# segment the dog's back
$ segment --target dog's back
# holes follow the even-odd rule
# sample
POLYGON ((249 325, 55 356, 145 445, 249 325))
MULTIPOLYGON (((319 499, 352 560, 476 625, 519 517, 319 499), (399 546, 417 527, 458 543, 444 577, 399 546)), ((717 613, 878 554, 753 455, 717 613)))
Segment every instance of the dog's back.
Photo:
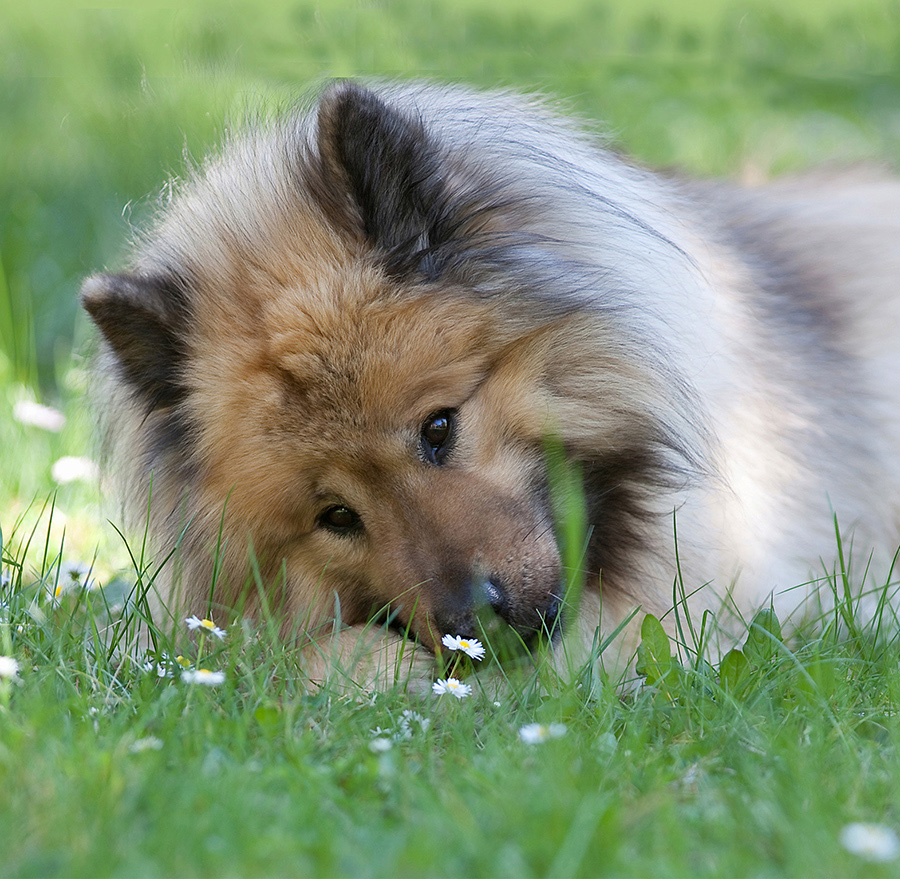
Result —
POLYGON ((822 588, 826 572, 834 572, 837 547, 833 516, 837 516, 848 557, 852 546, 857 581, 875 552, 867 587, 883 586, 900 536, 900 213, 900 182, 878 169, 819 172, 747 190, 721 185, 686 185, 706 240, 712 243, 705 269, 718 274, 719 321, 733 382, 712 411, 727 491, 718 497, 724 508, 725 540, 736 548, 735 568, 741 596, 753 606, 773 593, 776 606, 786 616, 807 593, 828 599, 829 587, 822 588))

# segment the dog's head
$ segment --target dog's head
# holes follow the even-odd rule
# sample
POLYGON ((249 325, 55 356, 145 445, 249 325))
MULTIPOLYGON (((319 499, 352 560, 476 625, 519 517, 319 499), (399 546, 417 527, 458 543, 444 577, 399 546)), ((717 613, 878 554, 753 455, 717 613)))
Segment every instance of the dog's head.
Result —
MULTIPOLYGON (((416 117, 401 114, 355 86, 338 86, 322 100, 316 120, 263 149, 258 141, 228 152, 170 208, 131 274, 96 276, 84 285, 83 303, 103 333, 118 377, 139 410, 138 433, 157 497, 157 522, 187 521, 216 539, 220 520, 232 560, 248 538, 265 573, 284 584, 286 608, 317 617, 332 612, 336 595, 344 622, 360 623, 380 612, 432 649, 444 634, 475 635, 478 608, 489 607, 525 638, 556 627, 561 607, 561 563, 552 521, 544 454, 545 435, 558 429, 562 412, 552 388, 574 379, 552 366, 567 317, 544 303, 540 320, 495 280, 510 266, 489 267, 492 249, 508 232, 508 216, 514 209, 499 185, 460 175, 452 155, 441 153, 416 117)), ((246 570, 236 560, 224 573, 232 591, 245 581, 246 570)))
POLYGON ((498 340, 491 309, 468 303, 459 292, 402 290, 378 270, 352 262, 323 277, 312 299, 307 289, 271 290, 258 314, 254 347, 245 339, 228 352, 222 335, 209 338, 207 351, 195 350, 193 401, 206 464, 201 489, 212 506, 229 497, 227 518, 246 524, 259 554, 285 562, 289 590, 302 589, 305 604, 332 603, 336 593, 344 622, 359 623, 380 610, 430 648, 445 634, 476 635, 474 615, 480 605, 488 605, 525 637, 555 625, 560 601, 560 567, 549 504, 541 444, 548 418, 540 374, 543 339, 528 345, 498 340))

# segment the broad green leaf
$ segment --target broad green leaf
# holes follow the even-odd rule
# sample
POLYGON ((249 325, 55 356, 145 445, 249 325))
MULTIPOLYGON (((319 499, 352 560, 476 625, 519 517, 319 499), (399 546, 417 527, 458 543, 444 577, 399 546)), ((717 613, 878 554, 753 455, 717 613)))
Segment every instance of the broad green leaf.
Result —
POLYGON ((778 645, 784 642, 780 624, 774 610, 765 607, 755 615, 751 623, 749 633, 744 645, 744 654, 751 664, 762 665, 769 663, 779 652, 778 645))
POLYGON ((672 659, 669 638, 659 620, 653 614, 647 614, 642 622, 641 629, 641 641, 637 655, 636 671, 645 677, 648 684, 653 684, 665 675, 672 668, 672 659))
POLYGON ((749 664, 745 655, 739 649, 732 649, 723 657, 719 667, 719 676, 722 687, 732 692, 736 691, 747 680, 749 673, 749 664))

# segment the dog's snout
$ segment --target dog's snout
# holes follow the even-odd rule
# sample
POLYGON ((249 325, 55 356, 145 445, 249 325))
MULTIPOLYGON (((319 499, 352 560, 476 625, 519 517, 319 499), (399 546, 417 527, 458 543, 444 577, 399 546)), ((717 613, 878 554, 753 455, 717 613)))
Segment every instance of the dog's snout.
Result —
POLYGON ((558 595, 550 593, 545 600, 534 603, 527 600, 514 601, 511 597, 511 590, 505 586, 499 577, 487 577, 479 585, 479 591, 482 598, 482 604, 489 606, 496 616, 523 634, 527 632, 553 637, 561 624, 562 603, 558 595))
POLYGON ((562 602, 556 591, 535 589, 526 590, 496 574, 487 574, 468 579, 465 590, 447 591, 439 608, 433 610, 432 622, 439 633, 474 638, 506 638, 507 633, 513 633, 520 644, 531 644, 537 639, 556 640, 561 630, 563 621, 562 602))

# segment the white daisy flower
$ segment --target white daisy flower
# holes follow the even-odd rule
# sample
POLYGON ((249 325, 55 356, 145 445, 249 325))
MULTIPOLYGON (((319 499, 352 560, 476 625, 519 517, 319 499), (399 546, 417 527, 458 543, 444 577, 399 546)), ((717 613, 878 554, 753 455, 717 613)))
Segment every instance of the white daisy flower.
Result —
POLYGON ((209 619, 200 619, 195 615, 186 619, 185 622, 190 630, 202 629, 212 634, 221 640, 225 638, 225 631, 215 625, 213 621, 209 619))
POLYGON ((521 727, 518 734, 520 739, 527 744, 535 744, 542 743, 552 738, 558 738, 564 735, 567 731, 566 725, 561 723, 556 723, 548 725, 537 723, 532 723, 521 727))
POLYGON ((847 851, 866 860, 876 862, 887 862, 897 859, 900 854, 900 841, 896 832, 886 825, 870 823, 852 823, 843 827, 840 833, 840 839, 841 843, 847 851))
POLYGON ((63 427, 66 421, 65 416, 57 410, 52 408, 32 401, 23 400, 16 403, 13 410, 13 417, 23 425, 32 426, 51 432, 58 433, 63 427))
POLYGON ((419 713, 409 709, 404 709, 401 715, 400 725, 401 729, 412 731, 412 725, 417 723, 423 732, 427 731, 430 725, 430 719, 423 716, 419 713))
POLYGON ((391 749, 393 745, 390 739, 385 737, 377 737, 370 742, 369 745, 370 750, 374 753, 383 753, 391 749))
POLYGON ((417 712, 406 708, 402 713, 396 730, 390 728, 386 729, 378 726, 370 730, 370 734, 375 738, 387 738, 394 742, 400 742, 412 739, 415 733, 419 731, 423 733, 428 730, 431 721, 417 712))
POLYGON ((48 585, 51 593, 51 599, 54 604, 58 603, 62 596, 81 589, 91 590, 97 587, 97 582, 91 575, 92 567, 81 562, 65 562, 60 564, 58 576, 48 585))
POLYGON ((60 570, 60 580, 64 580, 74 585, 86 585, 91 569, 89 566, 81 562, 66 562, 61 565, 60 570))
POLYGON ((155 662, 151 660, 148 660, 143 663, 142 667, 145 672, 155 672, 157 676, 161 678, 169 676, 169 671, 167 665, 163 662, 155 662))
POLYGON ((225 679, 225 673, 221 671, 213 671, 202 668, 197 669, 191 669, 182 671, 181 676, 183 682, 193 684, 200 684, 208 686, 216 686, 222 684, 225 679))
POLYGON ((60 484, 67 484, 78 480, 87 481, 92 481, 97 479, 99 475, 99 470, 97 465, 89 459, 84 457, 64 456, 53 463, 51 470, 51 475, 54 481, 60 484))
POLYGON ((18 678, 19 672, 19 663, 13 657, 7 656, 0 656, 0 680, 14 680, 18 678))
POLYGON ((437 695, 451 694, 458 699, 462 699, 470 695, 472 690, 471 686, 463 683, 457 679, 452 677, 445 679, 440 679, 433 684, 433 693, 437 695))
POLYGON ((447 634, 442 637, 442 644, 452 651, 462 651, 471 658, 477 660, 483 659, 485 655, 485 649, 478 639, 465 638, 458 636, 452 636, 447 634))

